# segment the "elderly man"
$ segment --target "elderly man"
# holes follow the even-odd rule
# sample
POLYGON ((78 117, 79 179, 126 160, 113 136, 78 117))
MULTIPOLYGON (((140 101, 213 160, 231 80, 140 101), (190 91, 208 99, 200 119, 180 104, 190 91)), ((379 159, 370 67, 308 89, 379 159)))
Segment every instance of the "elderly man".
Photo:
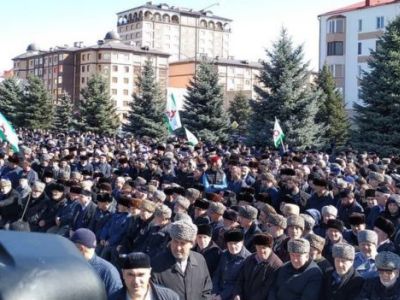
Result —
POLYGON ((359 296, 355 299, 360 300, 392 300, 400 298, 400 282, 399 278, 400 258, 399 256, 391 252, 387 251, 384 251, 379 253, 376 257, 376 266, 378 270, 379 275, 380 276, 368 279, 364 284, 359 296))
POLYGON ((317 264, 320 268, 323 274, 324 275, 333 270, 333 266, 332 265, 326 258, 322 256, 322 252, 324 248, 325 243, 325 239, 313 233, 310 233, 304 237, 309 241, 310 245, 310 256, 317 264))
POLYGON ((322 219, 321 223, 314 227, 314 233, 324 238, 325 238, 327 229, 327 224, 330 219, 336 219, 337 217, 338 211, 335 206, 329 205, 323 207, 321 212, 322 218, 322 219))
POLYGON ((393 235, 395 231, 395 227, 393 223, 389 220, 381 216, 380 216, 375 220, 373 230, 377 233, 378 239, 378 246, 377 250, 378 252, 387 251, 395 252, 395 248, 394 243, 390 240, 393 235))
POLYGON ((199 299, 211 299, 211 293, 212 285, 205 259, 201 254, 191 251, 197 234, 197 227, 192 223, 183 220, 175 222, 170 225, 170 236, 171 238, 170 247, 153 259, 152 264, 152 274, 153 282, 164 286, 173 290, 178 293, 180 300, 199 299))
POLYGON ((369 230, 363 230, 358 233, 358 238, 359 250, 361 251, 356 253, 354 263, 354 267, 364 279, 375 277, 378 275, 375 263, 375 258, 377 254, 377 249, 378 237, 375 231, 369 230))
POLYGON ((268 300, 296 300, 301 299, 314 300, 318 300, 320 293, 323 276, 321 271, 315 262, 311 259, 309 254, 310 250, 310 245, 308 241, 302 238, 297 239, 291 239, 288 243, 288 248, 290 255, 290 261, 284 264, 277 272, 276 278, 269 292, 268 300))
POLYGON ((251 252, 255 252, 255 248, 252 242, 252 241, 254 234, 261 233, 261 231, 256 222, 257 218, 258 210, 254 207, 250 205, 246 205, 244 206, 239 208, 239 223, 244 230, 244 244, 247 249, 251 252))
POLYGON ((235 290, 235 300, 245 299, 248 300, 266 300, 268 293, 274 279, 276 270, 284 263, 272 252, 273 238, 270 234, 256 234, 253 239, 253 243, 256 249, 256 253, 252 254, 251 256, 247 257, 243 264, 243 268, 239 275, 235 290))
POLYGON ((17 191, 12 188, 12 184, 10 180, 5 179, 1 179, 0 182, 0 229, 10 226, 8 225, 13 222, 18 220, 22 211, 20 200, 20 197, 17 191))
POLYGON ((355 251, 353 246, 343 243, 338 243, 333 246, 332 253, 334 261, 335 270, 330 271, 324 278, 322 293, 322 299, 339 300, 353 300, 359 293, 362 287, 364 280, 354 268, 353 264, 355 256, 355 251))
POLYGON ((115 293, 108 299, 113 300, 145 300, 149 299, 172 300, 179 300, 179 296, 172 290, 155 284, 150 280, 151 274, 151 265, 149 256, 140 252, 134 252, 127 255, 122 255, 120 259, 120 263, 122 271, 122 275, 125 285, 125 286, 115 293))

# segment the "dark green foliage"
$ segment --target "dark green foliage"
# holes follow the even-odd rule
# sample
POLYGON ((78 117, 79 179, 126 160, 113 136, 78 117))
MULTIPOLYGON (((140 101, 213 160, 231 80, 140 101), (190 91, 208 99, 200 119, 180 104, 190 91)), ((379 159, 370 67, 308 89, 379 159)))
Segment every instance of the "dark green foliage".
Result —
POLYGON ((218 73, 215 66, 206 62, 202 62, 198 67, 194 78, 190 82, 182 116, 182 125, 186 127, 198 138, 204 141, 211 142, 217 142, 226 141, 228 137, 228 117, 223 108, 223 96, 222 89, 218 81, 218 73))
POLYGON ((315 123, 315 119, 318 108, 318 97, 309 82, 310 77, 310 73, 308 69, 308 63, 303 63, 303 50, 302 46, 294 47, 291 39, 288 35, 286 30, 283 29, 278 40, 274 43, 271 51, 266 50, 267 60, 262 63, 263 67, 259 79, 261 85, 255 86, 255 90, 259 96, 257 100, 252 101, 253 116, 251 120, 249 129, 250 133, 249 143, 253 145, 262 146, 272 146, 272 140, 273 128, 275 117, 279 120, 280 124, 285 135, 284 143, 291 147, 295 147, 302 149, 308 146, 320 146, 319 135, 322 129, 320 125, 315 123))
POLYGON ((251 118, 252 112, 249 100, 243 92, 239 91, 235 96, 233 100, 230 104, 228 111, 231 123, 236 122, 238 123, 238 127, 232 130, 233 132, 243 136, 247 135, 248 129, 248 124, 251 118))
POLYGON ((23 90, 20 84, 17 79, 13 77, 13 78, 6 79, 0 83, 0 112, 13 124, 15 124, 16 116, 16 108, 21 100, 23 94, 23 90))
POLYGON ((400 18, 398 17, 388 25, 384 34, 379 40, 377 50, 371 52, 371 58, 368 63, 370 73, 364 73, 361 82, 361 91, 362 103, 354 105, 355 113, 355 125, 356 127, 354 136, 355 142, 355 146, 361 150, 374 151, 382 155, 400 154, 400 83, 400 18))
POLYGON ((124 126, 124 130, 133 133, 136 137, 141 137, 145 136, 159 140, 164 140, 167 136, 167 127, 164 121, 165 108, 166 106, 165 96, 161 91, 156 81, 154 70, 151 60, 147 60, 142 72, 137 81, 138 92, 133 95, 133 100, 131 103, 127 122, 124 126))
POLYGON ((73 105, 71 101, 71 97, 67 94, 66 94, 61 97, 60 102, 60 103, 56 105, 54 118, 53 127, 56 130, 66 131, 72 128, 73 122, 73 105))
POLYGON ((104 78, 100 75, 94 75, 87 81, 87 87, 81 90, 82 98, 81 110, 82 122, 85 127, 81 128, 85 131, 90 131, 101 134, 114 134, 119 125, 119 120, 114 106, 111 99, 108 86, 104 78))

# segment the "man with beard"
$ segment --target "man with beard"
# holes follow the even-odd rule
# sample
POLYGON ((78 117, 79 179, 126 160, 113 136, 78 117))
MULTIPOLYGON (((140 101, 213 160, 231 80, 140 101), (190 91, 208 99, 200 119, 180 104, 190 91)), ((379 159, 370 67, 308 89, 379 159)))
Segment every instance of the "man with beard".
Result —
POLYGON ((349 218, 349 216, 353 213, 363 213, 363 209, 361 205, 355 200, 354 193, 352 192, 348 189, 347 189, 345 190, 344 190, 339 193, 340 203, 338 209, 338 218, 343 221, 346 227, 350 227, 349 218))
POLYGON ((28 206, 24 217, 24 221, 28 222, 30 227, 30 231, 39 231, 39 226, 38 224, 46 208, 47 203, 48 199, 44 192, 45 188, 45 184, 39 181, 33 182, 32 188, 31 197, 30 195, 28 206))
POLYGON ((203 175, 202 180, 202 182, 205 188, 205 192, 211 193, 213 192, 217 192, 225 190, 227 187, 227 181, 225 172, 222 169, 222 161, 220 157, 216 155, 210 158, 210 160, 211 168, 206 170, 203 175))

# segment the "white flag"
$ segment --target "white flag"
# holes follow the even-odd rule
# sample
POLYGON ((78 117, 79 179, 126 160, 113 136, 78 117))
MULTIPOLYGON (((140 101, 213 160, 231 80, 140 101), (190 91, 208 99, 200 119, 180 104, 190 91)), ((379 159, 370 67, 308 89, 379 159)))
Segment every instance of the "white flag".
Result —
POLYGON ((12 126, 4 116, 4 115, 0 113, 0 138, 4 141, 8 141, 15 152, 19 152, 19 148, 18 144, 19 142, 18 137, 13 127, 12 126))
POLYGON ((275 118, 274 128, 273 133, 273 139, 274 145, 277 149, 279 146, 283 141, 283 139, 285 136, 279 124, 277 119, 275 118))
POLYGON ((172 92, 168 98, 167 97, 166 111, 167 125, 170 132, 172 132, 176 130, 177 129, 182 127, 178 109, 177 108, 175 96, 172 92))
POLYGON ((189 131, 189 130, 185 128, 185 131, 187 139, 190 145, 191 144, 192 146, 196 146, 198 144, 198 140, 194 134, 189 131))

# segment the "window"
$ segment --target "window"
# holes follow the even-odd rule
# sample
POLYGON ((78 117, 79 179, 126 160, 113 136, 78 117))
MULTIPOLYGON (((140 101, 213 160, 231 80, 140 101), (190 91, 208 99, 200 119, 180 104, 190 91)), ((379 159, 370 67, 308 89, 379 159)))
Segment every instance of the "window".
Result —
POLYGON ((123 91, 123 95, 126 95, 126 97, 129 93, 127 89, 124 89, 123 91))
POLYGON ((124 68, 126 73, 129 73, 129 66, 125 66, 124 68))
POLYGON ((59 59, 58 57, 59 61, 62 61, 64 59, 64 55, 63 54, 59 54, 59 59))
POLYGON ((59 65, 59 73, 62 73, 63 71, 63 65, 59 65))
POLYGON ((98 65, 98 71, 101 71, 102 69, 101 65, 98 65))
POLYGON ((90 54, 87 54, 87 60, 90 60, 90 54))
POLYGON ((378 17, 377 16, 376 23, 376 28, 379 29, 383 29, 385 27, 384 22, 384 17, 382 16, 378 17))
POLYGON ((117 89, 112 89, 112 95, 117 95, 117 89))
POLYGON ((102 56, 102 54, 100 52, 98 55, 98 59, 101 60, 102 56))
POLYGON ((82 61, 85 61, 86 55, 84 54, 82 54, 82 61))
POLYGON ((87 64, 86 71, 89 72, 89 70, 90 66, 88 65, 87 64))
POLYGON ((344 19, 342 18, 338 19, 333 19, 328 21, 328 33, 343 33, 344 31, 344 19))
POLYGON ((58 68, 57 67, 56 65, 54 68, 53 66, 53 73, 57 73, 58 68))
POLYGON ((83 65, 81 69, 82 69, 82 73, 86 72, 85 71, 85 66, 83 65))
POLYGON ((124 78, 124 84, 129 84, 129 78, 124 78))
POLYGON ((58 83, 61 84, 62 82, 62 76, 58 76, 58 83))
POLYGON ((328 56, 342 55, 344 54, 343 47, 343 42, 328 42, 327 53, 328 56))
POLYGON ((358 22, 358 31, 361 32, 362 32, 362 19, 359 19, 358 22))
POLYGON ((116 77, 112 77, 112 81, 113 83, 117 83, 118 82, 118 78, 116 77))
POLYGON ((114 65, 113 64, 112 69, 115 73, 116 72, 118 71, 118 66, 114 65))
POLYGON ((361 55, 362 53, 362 43, 360 42, 358 42, 358 55, 361 55))
POLYGON ((81 79, 81 83, 85 83, 85 78, 83 76, 81 79))

